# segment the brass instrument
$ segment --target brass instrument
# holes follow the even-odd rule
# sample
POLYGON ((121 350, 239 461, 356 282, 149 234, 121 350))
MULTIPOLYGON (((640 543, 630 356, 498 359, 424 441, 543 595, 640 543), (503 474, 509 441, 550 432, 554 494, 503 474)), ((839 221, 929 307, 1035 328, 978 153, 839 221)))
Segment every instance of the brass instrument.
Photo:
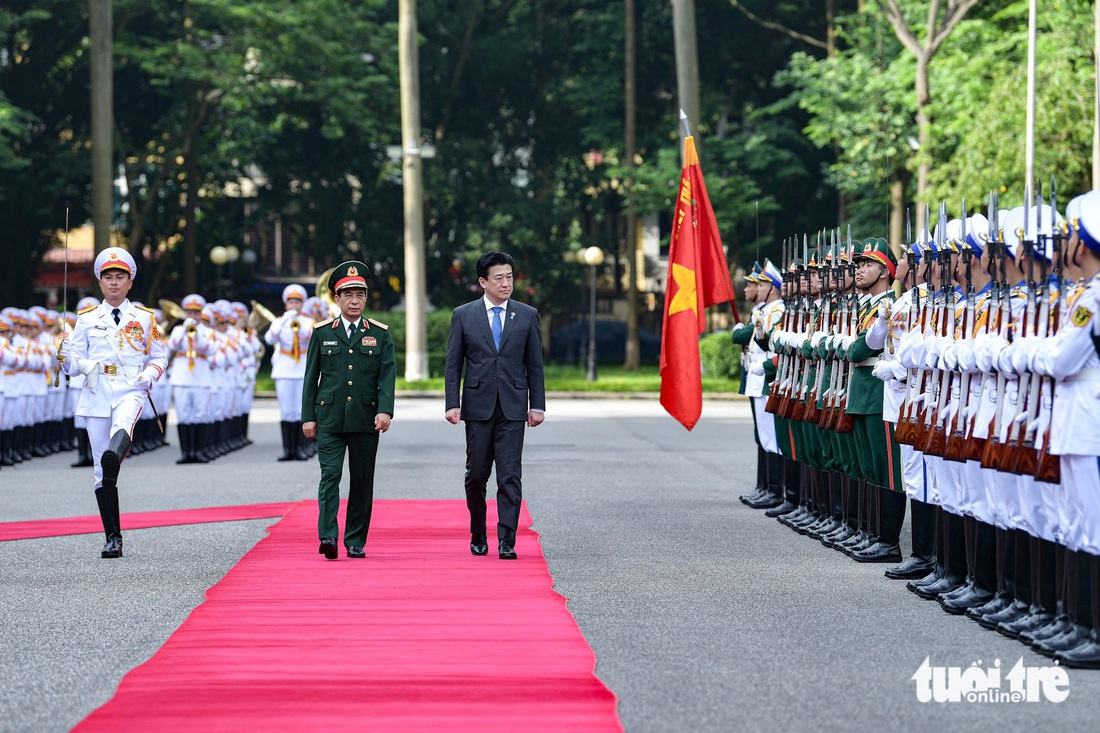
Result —
POLYGON ((194 337, 197 333, 197 324, 192 324, 186 327, 186 333, 188 337, 194 337))
POLYGON ((247 325, 255 329, 257 333, 262 333, 268 329, 277 316, 256 300, 251 300, 252 309, 247 318, 247 325))
POLYGON ((320 275, 317 281, 315 289, 315 296, 321 300, 327 307, 329 312, 329 317, 334 318, 340 316, 340 309, 335 300, 328 286, 329 280, 335 267, 326 270, 320 275))

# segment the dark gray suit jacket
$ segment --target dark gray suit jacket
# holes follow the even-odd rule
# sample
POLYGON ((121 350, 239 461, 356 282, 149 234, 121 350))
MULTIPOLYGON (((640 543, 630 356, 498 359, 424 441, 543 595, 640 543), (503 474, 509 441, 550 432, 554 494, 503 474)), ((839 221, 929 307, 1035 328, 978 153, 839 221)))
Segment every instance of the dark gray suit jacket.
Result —
POLYGON ((456 308, 452 317, 447 347, 445 375, 446 410, 461 406, 461 418, 468 421, 491 419, 498 397, 506 420, 526 421, 528 409, 545 410, 545 391, 541 336, 537 308, 510 299, 503 315, 503 332, 500 353, 496 352, 483 298, 456 308))

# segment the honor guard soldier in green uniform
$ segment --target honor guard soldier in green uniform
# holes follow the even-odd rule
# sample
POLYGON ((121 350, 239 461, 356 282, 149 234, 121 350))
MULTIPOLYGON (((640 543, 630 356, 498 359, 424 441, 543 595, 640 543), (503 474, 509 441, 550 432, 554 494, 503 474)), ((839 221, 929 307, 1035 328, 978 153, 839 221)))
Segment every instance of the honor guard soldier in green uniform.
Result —
POLYGON ((350 486, 344 534, 344 544, 349 558, 362 558, 371 517, 375 463, 380 433, 388 431, 394 408, 396 368, 394 346, 386 325, 361 317, 367 297, 365 274, 369 270, 363 262, 349 261, 337 266, 330 275, 328 286, 341 310, 341 316, 316 323, 308 348, 302 399, 302 429, 306 439, 316 439, 321 473, 318 493, 320 553, 330 560, 337 558, 339 492, 345 451, 349 458, 350 486))

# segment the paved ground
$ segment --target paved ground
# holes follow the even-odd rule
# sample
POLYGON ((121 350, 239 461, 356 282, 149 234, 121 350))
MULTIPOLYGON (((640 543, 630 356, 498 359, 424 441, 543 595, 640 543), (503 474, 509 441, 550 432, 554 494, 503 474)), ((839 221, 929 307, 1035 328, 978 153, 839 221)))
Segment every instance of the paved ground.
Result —
MULTIPOLYGON (((525 484, 527 500, 557 585, 596 652, 598 674, 619 697, 622 720, 629 731, 1033 730, 1045 725, 1064 730, 1094 730, 1100 715, 1100 674, 1069 670, 1069 698, 1064 703, 921 704, 911 677, 927 656, 934 664, 961 667, 1000 660, 1006 672, 1022 656, 1025 665, 1042 666, 1048 662, 1019 645, 916 598, 874 566, 861 566, 796 534, 736 501, 755 476, 755 452, 747 406, 742 402, 707 403, 700 425, 689 435, 652 401, 556 400, 544 425, 527 433, 525 484)), ((109 698, 122 675, 152 655, 211 587, 263 535, 267 520, 129 531, 123 561, 99 560, 100 536, 81 536, 0 543, 0 731, 62 731, 109 698)), ((303 499, 315 496, 316 463, 276 464, 277 414, 271 401, 259 401, 252 421, 255 445, 206 466, 176 467, 174 447, 126 461, 121 482, 124 512, 303 499)), ((378 471, 378 498, 460 498, 464 431, 443 421, 438 399, 400 400, 394 427, 383 439, 378 471)), ((0 471, 0 521, 96 514, 87 472, 70 469, 71 456, 58 456, 0 471)), ((456 542, 466 543, 464 516, 455 516, 456 542)), ((516 661, 500 649, 501 668, 516 661)), ((499 622, 491 607, 485 609, 486 622, 499 622)), ((302 551, 315 552, 311 537, 302 551)))

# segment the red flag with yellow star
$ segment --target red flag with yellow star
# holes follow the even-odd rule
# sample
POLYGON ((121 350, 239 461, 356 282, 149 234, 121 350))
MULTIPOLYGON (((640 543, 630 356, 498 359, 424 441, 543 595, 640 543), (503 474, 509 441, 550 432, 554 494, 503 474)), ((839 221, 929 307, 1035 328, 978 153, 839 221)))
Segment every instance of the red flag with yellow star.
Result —
POLYGON ((661 385, 661 405, 690 431, 701 416, 702 394, 699 336, 705 329, 705 307, 734 300, 732 283, 714 215, 707 194, 692 135, 685 138, 684 160, 669 249, 669 270, 667 280, 660 365, 661 385))

